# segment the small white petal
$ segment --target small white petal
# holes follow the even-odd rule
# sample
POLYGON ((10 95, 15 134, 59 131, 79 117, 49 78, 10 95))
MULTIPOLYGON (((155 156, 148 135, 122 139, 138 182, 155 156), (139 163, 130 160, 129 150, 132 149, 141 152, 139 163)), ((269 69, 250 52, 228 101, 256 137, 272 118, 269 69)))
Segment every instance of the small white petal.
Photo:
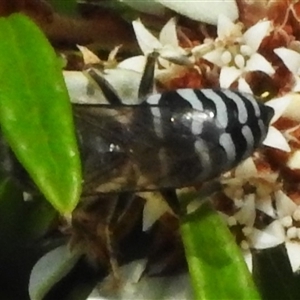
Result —
POLYGON ((142 73, 145 67, 146 61, 146 57, 142 55, 137 56, 131 57, 129 58, 124 60, 118 64, 118 68, 131 70, 134 71, 141 73, 142 73))
MULTIPOLYGON (((192 64, 187 54, 183 49, 179 48, 175 48, 167 45, 168 46, 165 46, 159 51, 160 57, 171 62, 181 65, 190 65, 192 64)), ((165 66, 161 61, 159 62, 166 68, 169 66, 165 66)))
POLYGON ((174 48, 178 47, 178 41, 176 29, 176 20, 175 18, 171 18, 164 26, 161 31, 159 35, 159 40, 162 45, 170 45, 174 47, 174 48))
POLYGON ((223 39, 232 35, 232 33, 237 25, 233 23, 231 19, 230 19, 226 16, 224 14, 220 14, 218 18, 217 31, 218 37, 221 39, 223 39))
POLYGON ((288 94, 285 96, 273 99, 265 103, 268 106, 273 108, 275 113, 271 120, 271 124, 272 124, 278 120, 284 113, 287 109, 290 104, 291 104, 292 100, 292 96, 288 94))
POLYGON ((245 69, 248 71, 261 71, 269 75, 273 75, 275 72, 275 71, 270 62, 267 61, 262 55, 258 53, 254 53, 249 59, 246 64, 246 65, 245 69))
POLYGON ((134 29, 137 40, 138 43, 143 53, 146 55, 153 52, 154 50, 158 50, 163 47, 162 46, 162 45, 156 37, 149 31, 146 28, 139 19, 132 22, 133 28, 134 29))
POLYGON ((212 63, 220 67, 222 67, 224 65, 222 59, 223 49, 218 48, 218 49, 213 50, 203 55, 202 58, 203 58, 212 63))
POLYGON ((287 166, 288 167, 293 170, 299 170, 300 168, 300 150, 297 150, 290 155, 288 160, 286 164, 287 166))
POLYGON ((300 92, 300 80, 299 75, 295 75, 294 79, 295 81, 294 85, 292 89, 292 91, 296 92, 300 92))
POLYGON ((229 88, 232 83, 242 74, 242 72, 241 70, 234 67, 223 67, 221 70, 219 78, 220 86, 222 88, 229 88))
POLYGON ((285 65, 293 74, 297 74, 298 71, 300 66, 300 53, 297 52, 293 50, 282 47, 283 48, 280 48, 274 49, 275 54, 279 56, 285 65))
POLYGON ((253 92, 250 87, 249 85, 244 78, 242 78, 242 77, 238 79, 238 89, 239 91, 251 94, 253 94, 253 92))
POLYGON ((240 178, 248 178, 255 177, 257 174, 257 169, 252 157, 250 157, 248 158, 238 165, 238 166, 235 170, 235 177, 240 178))
POLYGON ((78 45, 77 46, 77 47, 80 51, 83 57, 83 60, 85 64, 94 64, 101 63, 101 61, 97 55, 96 55, 86 47, 78 45))
POLYGON ((150 193, 144 192, 146 193, 139 193, 142 197, 147 199, 146 203, 145 204, 143 212, 143 231, 147 231, 163 214, 170 211, 170 209, 166 203, 158 193, 150 193))
POLYGON ((275 128, 276 127, 270 126, 267 135, 264 141, 263 142, 264 145, 267 146, 281 150, 286 152, 290 152, 291 150, 291 149, 288 143, 285 138, 280 131, 275 128))
POLYGON ((198 0, 190 1, 185 1, 163 0, 155 0, 155 2, 158 2, 171 9, 181 14, 186 16, 191 19, 215 25, 217 24, 217 21, 220 14, 226 15, 230 19, 235 21, 238 17, 238 10, 237 5, 235 0, 217 1, 213 1, 209 2, 209 6, 207 1, 198 0))
POLYGON ((253 268, 252 258, 252 254, 250 250, 245 250, 247 251, 243 251, 243 255, 248 268, 251 273, 253 268))
POLYGON ((293 272, 295 272, 299 270, 300 268, 300 244, 296 242, 286 242, 285 246, 287 251, 287 252, 290 262, 293 272))
POLYGON ((297 208, 297 206, 294 201, 284 193, 280 190, 276 192, 275 193, 275 199, 276 207, 279 218, 282 218, 286 216, 291 216, 293 213, 297 208))
MULTIPOLYGON (((291 93, 287 95, 291 100, 289 105, 286 109, 283 114, 284 116, 296 121, 299 121, 300 123, 300 113, 299 115, 300 107, 300 94, 296 93, 291 93)), ((299 81, 300 83, 300 80, 299 81)))
POLYGON ((252 227, 254 223, 256 215, 255 208, 255 196, 254 194, 250 194, 245 196, 244 204, 240 210, 235 214, 235 217, 240 224, 244 224, 248 226, 248 227, 252 227))
POLYGON ((100 103, 104 104, 108 102, 107 101, 100 88, 92 81, 82 72, 78 71, 63 71, 64 78, 68 91, 70 99, 72 103, 86 103, 91 104, 100 103))
POLYGON ((245 41, 246 45, 250 46, 253 50, 255 52, 257 51, 263 39, 267 36, 269 31, 271 27, 271 22, 269 21, 262 21, 264 22, 259 22, 257 23, 246 31, 243 36, 245 41))
POLYGON ((271 196, 265 196, 265 197, 261 199, 261 197, 256 203, 256 208, 271 217, 274 218, 276 217, 276 214, 273 205, 271 196))
POLYGON ((285 232, 283 227, 280 223, 279 221, 274 221, 263 230, 259 230, 255 228, 253 230, 253 235, 252 233, 250 237, 249 235, 249 239, 251 242, 251 247, 255 248, 256 249, 264 249, 274 247, 284 242, 285 240, 285 232))

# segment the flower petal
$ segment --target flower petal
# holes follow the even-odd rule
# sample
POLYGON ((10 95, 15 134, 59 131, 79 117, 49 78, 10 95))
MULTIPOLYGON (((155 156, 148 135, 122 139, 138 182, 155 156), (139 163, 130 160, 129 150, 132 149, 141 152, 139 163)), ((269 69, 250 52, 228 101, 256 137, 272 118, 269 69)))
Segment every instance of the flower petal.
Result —
POLYGON ((68 91, 69 96, 72 103, 86 103, 90 104, 103 103, 101 104, 108 103, 100 88, 92 81, 82 72, 78 71, 63 71, 64 78, 68 91))
POLYGON ((286 152, 290 152, 291 150, 291 149, 288 143, 285 138, 280 131, 275 128, 276 127, 270 126, 267 135, 264 141, 263 142, 264 145, 267 146, 281 150, 286 152))
POLYGON ((221 89, 222 88, 229 88, 232 83, 242 74, 242 70, 238 69, 234 67, 223 67, 221 70, 219 80, 221 89))
POLYGON ((265 213, 267 215, 273 218, 277 217, 274 209, 272 200, 271 196, 267 195, 269 196, 263 197, 265 198, 260 198, 256 203, 256 208, 261 211, 265 213))
POLYGON ((285 232, 283 227, 280 223, 280 222, 276 220, 269 225, 263 230, 259 230, 255 228, 254 228, 252 233, 250 234, 249 239, 251 242, 251 247, 257 249, 264 249, 274 247, 278 245, 283 243, 285 240, 285 232))
POLYGON ((257 23, 248 29, 243 35, 245 43, 246 44, 252 48, 253 52, 257 51, 262 41, 268 34, 271 28, 271 22, 269 21, 263 21, 257 23))
POLYGON ((248 71, 261 71, 269 75, 273 75, 275 72, 274 68, 272 66, 262 55, 258 53, 254 53, 249 59, 246 63, 246 65, 245 69, 248 71))
POLYGON ((177 47, 179 46, 178 41, 176 29, 176 20, 175 18, 171 18, 164 26, 161 31, 159 35, 159 40, 162 45, 170 45, 176 48, 177 47))
POLYGON ((138 43, 143 53, 146 55, 153 52, 154 50, 158 50, 162 48, 162 45, 156 37, 151 33, 146 28, 139 19, 132 22, 133 28, 134 29, 137 40, 138 43))
POLYGON ((126 59, 119 63, 117 67, 121 69, 126 69, 142 73, 145 67, 146 61, 146 57, 142 55, 138 55, 140 56, 129 57, 131 58, 126 59))
POLYGON ((251 273, 252 273, 253 267, 253 263, 252 254, 250 250, 245 250, 247 251, 243 251, 243 255, 248 268, 251 273))
POLYGON ((254 194, 250 194, 245 196, 244 203, 242 207, 235 215, 236 220, 241 224, 244 224, 249 227, 253 227, 256 215, 255 208, 255 196, 254 194))
POLYGON ((77 45, 77 47, 80 51, 83 57, 83 60, 86 65, 89 64, 96 64, 101 63, 101 61, 98 56, 88 49, 87 47, 83 46, 77 45))
POLYGON ((293 85, 292 91, 296 92, 300 92, 300 80, 299 76, 294 76, 294 81, 295 79, 294 87, 293 85))
POLYGON ((140 195, 147 200, 144 207, 143 214, 143 231, 147 231, 164 213, 169 212, 170 212, 170 208, 158 193, 157 193, 146 192, 138 194, 140 195))
POLYGON ((201 57, 212 63, 220 67, 222 67, 224 64, 221 58, 222 54, 224 51, 224 49, 219 48, 208 52, 201 57))
POLYGON ((221 39, 223 39, 229 36, 231 36, 237 26, 237 25, 233 23, 231 19, 229 19, 226 15, 222 14, 220 14, 218 18, 217 31, 218 37, 221 39))
POLYGON ((288 160, 286 164, 288 168, 292 169, 293 170, 299 170, 300 168, 300 150, 297 150, 295 151, 290 155, 288 160))
POLYGON ((283 191, 279 190, 280 191, 275 192, 275 200, 277 212, 277 213, 280 219, 286 216, 291 216, 293 213, 297 208, 297 206, 295 202, 291 200, 291 198, 286 195, 283 191))
POLYGON ((200 0, 186 1, 162 0, 155 0, 155 2, 158 2, 167 7, 177 12, 182 15, 184 15, 191 19, 215 25, 217 24, 218 17, 221 13, 225 15, 232 20, 236 20, 238 17, 238 10, 237 5, 235 0, 217 1, 209 1, 209 6, 207 1, 200 0))
POLYGON ((292 73, 296 75, 298 73, 300 66, 300 53, 297 52, 293 50, 282 47, 280 48, 274 49, 275 54, 280 57, 283 62, 285 65, 290 71, 292 73))
POLYGON ((238 90, 241 92, 252 94, 253 94, 253 92, 250 87, 249 85, 244 78, 239 78, 238 83, 238 90))
POLYGON ((298 242, 286 242, 285 246, 287 251, 287 252, 290 262, 293 272, 297 272, 300 268, 300 243, 298 242))
POLYGON ((266 101, 266 105, 273 108, 275 113, 270 122, 272 124, 278 120, 283 114, 291 103, 292 101, 292 96, 287 94, 285 96, 273 99, 267 102, 266 101))
POLYGON ((300 94, 296 93, 290 93, 288 95, 291 100, 290 104, 289 105, 284 112, 283 115, 284 116, 293 120, 298 121, 300 122, 300 113, 299 115, 300 107, 300 94))
POLYGON ((257 169, 252 157, 249 157, 241 163, 239 164, 235 170, 235 177, 240 178, 248 178, 257 176, 257 169))
MULTIPOLYGON (((175 48, 171 46, 166 45, 159 51, 160 57, 176 64, 183 65, 191 65, 192 63, 189 58, 186 52, 181 48, 175 48)), ((170 65, 168 64, 165 65, 163 62, 160 61, 163 67, 167 68, 170 65)))

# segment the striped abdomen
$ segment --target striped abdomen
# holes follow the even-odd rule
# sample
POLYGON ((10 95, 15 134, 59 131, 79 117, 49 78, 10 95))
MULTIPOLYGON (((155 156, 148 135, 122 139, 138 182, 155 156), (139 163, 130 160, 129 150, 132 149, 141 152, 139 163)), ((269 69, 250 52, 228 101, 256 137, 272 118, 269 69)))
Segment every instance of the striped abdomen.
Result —
POLYGON ((217 90, 207 89, 199 90, 184 89, 153 95, 147 98, 145 104, 133 106, 121 105, 117 106, 81 105, 75 106, 75 117, 83 160, 83 167, 85 174, 85 193, 124 191, 136 191, 166 188, 176 188, 192 185, 220 175, 224 171, 229 170, 251 154, 259 146, 266 136, 269 123, 274 111, 271 108, 257 102, 253 96, 228 90, 217 90))

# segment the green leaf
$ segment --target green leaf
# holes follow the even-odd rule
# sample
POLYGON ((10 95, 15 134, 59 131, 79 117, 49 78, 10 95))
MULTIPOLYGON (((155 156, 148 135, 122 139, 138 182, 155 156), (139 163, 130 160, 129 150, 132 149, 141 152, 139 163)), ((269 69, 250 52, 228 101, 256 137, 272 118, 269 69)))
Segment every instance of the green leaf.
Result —
POLYGON ((264 300, 270 300, 277 299, 294 300, 299 299, 300 286, 296 276, 297 275, 293 273, 284 243, 273 248, 253 251, 253 276, 264 300))
POLYGON ((228 228, 216 211, 212 207, 209 201, 205 201, 196 212, 188 215, 182 219, 181 226, 181 233, 185 248, 186 255, 195 295, 195 299, 208 299, 206 300, 221 299, 239 300, 246 299, 260 299, 259 295, 255 287, 240 250, 236 244, 233 237, 228 228))
POLYGON ((25 15, 15 14, 7 18, 0 19, 0 99, 0 121, 2 130, 7 140, 17 157, 24 166, 38 187, 52 205, 62 213, 71 212, 79 200, 81 189, 81 168, 72 116, 72 112, 61 70, 59 61, 53 49, 39 28, 25 15))
POLYGON ((35 300, 42 300, 49 290, 58 282, 65 276, 67 275, 77 262, 82 254, 81 249, 79 248, 73 248, 71 251, 68 246, 64 245, 49 252, 40 259, 36 264, 32 270, 30 277, 29 285, 29 289, 30 299, 35 300))

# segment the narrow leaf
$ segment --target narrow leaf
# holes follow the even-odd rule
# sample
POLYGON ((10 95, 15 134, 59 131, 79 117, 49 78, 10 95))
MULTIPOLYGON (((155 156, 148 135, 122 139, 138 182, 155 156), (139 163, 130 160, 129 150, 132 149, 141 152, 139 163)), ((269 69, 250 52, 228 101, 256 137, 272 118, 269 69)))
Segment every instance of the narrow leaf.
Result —
POLYGON ((51 204, 62 213, 69 212, 73 209, 79 200, 81 181, 80 162, 71 111, 71 107, 63 78, 59 61, 54 51, 44 35, 34 23, 24 15, 14 14, 7 18, 0 19, 0 99, 0 121, 3 132, 9 144, 36 184, 51 204))
POLYGON ((260 299, 244 260, 240 250, 236 244, 232 235, 226 225, 216 211, 214 210, 209 202, 204 202, 195 213, 190 214, 183 218, 181 225, 181 231, 193 286, 195 295, 195 299, 205 299, 209 300, 216 299, 239 299, 260 299))
POLYGON ((31 300, 42 300, 49 290, 58 282, 71 271, 71 270, 77 262, 82 254, 80 249, 76 248, 71 251, 65 244, 49 252, 40 259, 36 264, 32 270, 30 277, 29 284, 29 294, 31 300))

